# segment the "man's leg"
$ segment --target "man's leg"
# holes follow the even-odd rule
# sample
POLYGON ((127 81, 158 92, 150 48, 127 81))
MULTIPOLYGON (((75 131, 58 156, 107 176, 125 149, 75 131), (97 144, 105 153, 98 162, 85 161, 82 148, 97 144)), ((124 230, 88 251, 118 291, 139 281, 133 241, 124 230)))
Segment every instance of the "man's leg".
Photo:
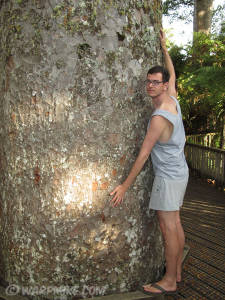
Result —
MULTIPOLYGON (((164 289, 168 291, 172 291, 176 290, 176 285, 177 279, 181 280, 180 279, 181 275, 181 264, 183 249, 184 239, 184 235, 179 216, 179 211, 157 211, 159 221, 165 244, 166 271, 164 276, 157 284, 164 288, 164 289), (179 269, 179 278, 177 276, 177 268, 179 269), (179 263, 179 268, 178 267, 179 263)), ((156 292, 161 292, 154 288, 149 285, 144 286, 145 291, 156 292)))
POLYGON ((179 253, 177 263, 177 282, 181 282, 182 264, 183 253, 185 241, 185 237, 183 228, 181 223, 180 216, 180 212, 178 211, 176 211, 176 223, 178 235, 179 243, 179 253))

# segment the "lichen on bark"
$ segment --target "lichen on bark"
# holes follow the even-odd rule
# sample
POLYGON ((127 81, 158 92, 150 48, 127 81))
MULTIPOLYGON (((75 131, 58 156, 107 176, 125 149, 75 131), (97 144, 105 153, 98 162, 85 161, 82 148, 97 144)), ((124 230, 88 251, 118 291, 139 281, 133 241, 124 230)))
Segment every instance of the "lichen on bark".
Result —
POLYGON ((162 270, 163 258, 162 241, 155 215, 146 213, 152 181, 152 169, 149 161, 127 194, 125 203, 119 208, 113 208, 109 205, 110 199, 109 192, 125 178, 139 150, 151 112, 150 100, 145 93, 143 81, 150 66, 160 62, 161 54, 159 49, 158 32, 160 24, 148 17, 154 8, 155 1, 66 1, 48 0, 16 1, 10 0, 3 3, 1 9, 1 60, 0 65, 2 76, 0 80, 1 89, 0 118, 2 143, 0 147, 1 189, 0 230, 2 238, 1 251, 2 273, 5 280, 22 285, 71 285, 107 286, 106 293, 132 290, 142 281, 156 279, 162 270))

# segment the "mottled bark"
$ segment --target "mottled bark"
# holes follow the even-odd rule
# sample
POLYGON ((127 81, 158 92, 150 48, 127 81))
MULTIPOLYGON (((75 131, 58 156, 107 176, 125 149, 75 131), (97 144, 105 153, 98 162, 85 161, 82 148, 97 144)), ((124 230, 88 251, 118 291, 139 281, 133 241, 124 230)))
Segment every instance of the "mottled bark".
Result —
POLYGON ((1 90, 0 116, 1 134, 0 159, 1 195, 0 220, 2 277, 7 281, 23 285, 33 284, 44 285, 97 285, 106 287, 106 292, 131 290, 141 282, 157 279, 162 269, 163 259, 162 240, 154 213, 146 215, 152 181, 152 171, 149 161, 128 193, 123 205, 113 209, 109 204, 110 199, 109 192, 125 178, 137 154, 144 136, 151 111, 150 101, 145 92, 143 82, 149 67, 160 62, 158 34, 160 19, 159 1, 102 1, 10 0, 3 1, 0 14, 1 20, 1 76, 0 80, 1 90))

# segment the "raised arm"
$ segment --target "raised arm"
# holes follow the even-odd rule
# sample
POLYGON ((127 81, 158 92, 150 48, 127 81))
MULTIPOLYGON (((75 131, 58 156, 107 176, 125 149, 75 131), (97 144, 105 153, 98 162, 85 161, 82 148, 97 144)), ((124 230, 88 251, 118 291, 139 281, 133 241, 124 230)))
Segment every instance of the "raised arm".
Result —
POLYGON ((168 89, 168 94, 175 97, 177 96, 176 88, 175 87, 176 77, 174 68, 173 63, 166 46, 166 41, 165 34, 163 30, 164 29, 160 29, 160 38, 161 46, 164 57, 165 62, 165 66, 167 69, 170 75, 170 77, 168 89))

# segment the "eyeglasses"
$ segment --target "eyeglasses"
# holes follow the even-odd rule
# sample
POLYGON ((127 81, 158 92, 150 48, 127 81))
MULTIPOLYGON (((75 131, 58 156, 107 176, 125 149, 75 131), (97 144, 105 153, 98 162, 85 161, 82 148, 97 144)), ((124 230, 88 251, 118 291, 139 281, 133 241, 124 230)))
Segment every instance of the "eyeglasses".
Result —
POLYGON ((160 84, 161 83, 163 83, 163 81, 153 80, 145 80, 145 84, 148 85, 153 84, 151 85, 156 86, 160 84))

